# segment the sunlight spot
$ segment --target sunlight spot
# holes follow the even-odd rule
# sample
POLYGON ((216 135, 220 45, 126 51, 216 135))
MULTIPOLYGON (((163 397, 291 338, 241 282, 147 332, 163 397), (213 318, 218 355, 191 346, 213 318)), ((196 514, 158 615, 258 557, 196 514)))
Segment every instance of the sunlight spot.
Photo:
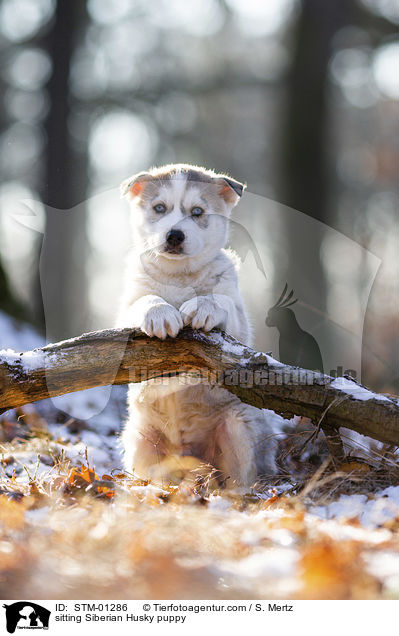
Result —
POLYGON ((224 21, 224 15, 219 4, 216 0, 203 0, 200 2, 187 2, 187 0, 161 0, 158 4, 154 3, 152 6, 151 16, 153 21, 160 27, 166 29, 181 29, 196 36, 204 36, 213 34, 218 32, 222 26, 224 21))
POLYGON ((131 10, 136 8, 135 3, 130 0, 107 0, 105 3, 104 0, 88 0, 87 7, 90 17, 95 21, 101 24, 108 25, 111 23, 119 21, 127 15, 131 10))
POLYGON ((93 167, 100 175, 109 174, 120 174, 121 178, 126 177, 129 173, 140 170, 144 166, 148 165, 154 153, 156 142, 155 134, 143 120, 130 112, 121 110, 108 113, 98 118, 95 122, 90 133, 89 146, 90 161, 93 167))
POLYGON ((31 37, 50 19, 54 11, 55 5, 55 0, 4 0, 0 6, 0 27, 1 31, 9 40, 19 42, 31 37))
POLYGON ((43 131, 40 127, 30 125, 26 123, 15 123, 7 128, 0 138, 0 165, 4 174, 21 174, 30 168, 33 161, 37 160, 44 146, 45 140, 43 131))
POLYGON ((358 87, 363 85, 369 81, 370 75, 370 53, 367 49, 355 48, 346 48, 338 51, 333 55, 330 65, 330 73, 333 81, 342 87, 358 87))
POLYGON ((39 88, 46 83, 51 73, 52 67, 52 63, 50 57, 42 50, 38 48, 25 48, 12 57, 7 70, 7 79, 16 87, 28 90, 34 90, 39 88))
POLYGON ((236 14, 238 24, 242 30, 253 35, 270 35, 280 30, 291 16, 298 5, 297 0, 227 0, 227 4, 236 14))
POLYGON ((395 99, 399 99, 399 42, 394 42, 383 46, 378 49, 375 54, 373 64, 373 69, 376 83, 380 91, 389 98, 395 99))
POLYGON ((399 23, 399 5, 398 0, 360 0, 363 5, 367 7, 370 11, 377 15, 382 16, 395 23, 399 23))
POLYGON ((10 117, 22 122, 33 123, 39 122, 47 115, 49 107, 49 100, 46 91, 27 92, 10 88, 4 93, 4 104, 7 112, 10 117))

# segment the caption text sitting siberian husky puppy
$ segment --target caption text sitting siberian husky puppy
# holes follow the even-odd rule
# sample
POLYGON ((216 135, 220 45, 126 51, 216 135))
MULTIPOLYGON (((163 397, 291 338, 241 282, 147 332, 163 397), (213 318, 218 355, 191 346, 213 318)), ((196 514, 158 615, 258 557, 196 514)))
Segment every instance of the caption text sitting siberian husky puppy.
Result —
MULTIPOLYGON (((185 324, 206 331, 218 326, 245 344, 250 344, 250 330, 245 308, 238 287, 235 258, 223 249, 227 240, 228 220, 244 189, 242 184, 224 175, 190 165, 176 164, 153 169, 127 179, 122 185, 122 193, 130 203, 134 246, 130 254, 126 284, 118 326, 141 328, 146 334, 159 338, 176 337, 185 324)), ((228 487, 250 487, 262 476, 270 476, 275 472, 274 451, 270 436, 273 431, 266 412, 242 403, 225 389, 202 382, 186 385, 176 377, 164 385, 150 381, 129 385, 129 417, 123 433, 126 468, 142 478, 168 480, 172 478, 170 459, 191 455, 219 471, 221 479, 228 487)))

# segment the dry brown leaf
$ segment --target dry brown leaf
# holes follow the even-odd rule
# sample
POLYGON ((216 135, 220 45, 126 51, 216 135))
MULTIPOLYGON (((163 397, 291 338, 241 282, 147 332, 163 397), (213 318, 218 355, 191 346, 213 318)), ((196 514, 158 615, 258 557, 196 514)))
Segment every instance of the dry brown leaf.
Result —
POLYGON ((82 466, 79 468, 73 466, 69 473, 67 481, 69 485, 74 486, 81 487, 85 487, 94 481, 99 479, 97 475, 94 470, 90 469, 86 466, 82 466))
POLYGON ((25 523, 25 519, 24 515, 25 511, 24 498, 19 502, 10 499, 4 495, 0 495, 0 523, 7 528, 14 530, 21 529, 25 523))
POLYGON ((349 460, 344 462, 343 462, 339 468, 339 471, 346 473, 358 472, 362 473, 366 473, 370 472, 371 468, 366 462, 362 462, 358 460, 349 460))
POLYGON ((302 555, 300 563, 301 575, 303 586, 303 598, 312 599, 363 599, 376 597, 378 584, 374 578, 365 571, 360 558, 362 546, 359 542, 349 541, 336 541, 325 539, 305 546, 302 551, 302 555))

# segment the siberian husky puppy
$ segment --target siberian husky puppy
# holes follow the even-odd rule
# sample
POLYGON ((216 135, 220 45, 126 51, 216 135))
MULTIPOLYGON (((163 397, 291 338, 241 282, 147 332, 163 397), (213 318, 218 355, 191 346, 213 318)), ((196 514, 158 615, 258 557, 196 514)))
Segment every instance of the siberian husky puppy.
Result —
MULTIPOLYGON (((139 328, 149 336, 162 339, 175 337, 185 325, 207 332, 218 326, 244 344, 251 344, 251 330, 237 280, 237 258, 225 249, 230 213, 242 195, 245 186, 229 176, 191 165, 175 164, 152 169, 133 176, 122 183, 122 195, 129 201, 133 234, 133 247, 129 255, 125 289, 117 327, 139 328)), ((273 430, 268 412, 245 404, 225 389, 202 382, 184 384, 181 378, 173 378, 165 384, 148 381, 129 386, 129 415, 122 435, 126 469, 145 479, 173 481, 189 456, 216 469, 220 482, 230 487, 250 488, 261 476, 271 476, 275 471, 274 446, 270 439, 273 430)))

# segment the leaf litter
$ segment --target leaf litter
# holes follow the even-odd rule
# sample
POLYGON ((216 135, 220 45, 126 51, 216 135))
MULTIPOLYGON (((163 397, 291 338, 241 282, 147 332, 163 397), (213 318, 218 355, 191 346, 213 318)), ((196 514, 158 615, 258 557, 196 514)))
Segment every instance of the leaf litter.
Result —
POLYGON ((180 484, 146 482, 123 469, 123 460, 117 434, 125 416, 125 388, 114 386, 105 401, 101 393, 93 390, 65 396, 62 401, 48 400, 3 414, 0 420, 0 595, 7 600, 34 596, 38 599, 98 598, 103 599, 243 599, 247 598, 334 599, 399 599, 399 473, 396 450, 341 428, 347 459, 337 468, 333 468, 322 432, 316 437, 312 425, 301 417, 288 421, 275 416, 274 432, 280 473, 272 478, 265 474, 250 492, 218 489, 212 470, 205 466, 200 478, 182 458, 182 480, 180 484))
MULTIPOLYGON (((249 492, 218 489, 211 477, 192 475, 190 465, 180 485, 148 483, 125 471, 116 434, 117 422, 100 423, 103 419, 115 420, 115 407, 86 421, 73 419, 45 402, 3 415, 0 424, 0 594, 5 598, 21 598, 35 592, 36 598, 224 598, 358 599, 399 597, 399 473, 393 452, 355 448, 338 470, 332 468, 322 434, 301 450, 304 438, 309 436, 309 424, 285 422, 286 432, 277 436, 280 474, 272 479, 266 476, 249 492)), ((113 399, 123 402, 122 392, 113 399)))

